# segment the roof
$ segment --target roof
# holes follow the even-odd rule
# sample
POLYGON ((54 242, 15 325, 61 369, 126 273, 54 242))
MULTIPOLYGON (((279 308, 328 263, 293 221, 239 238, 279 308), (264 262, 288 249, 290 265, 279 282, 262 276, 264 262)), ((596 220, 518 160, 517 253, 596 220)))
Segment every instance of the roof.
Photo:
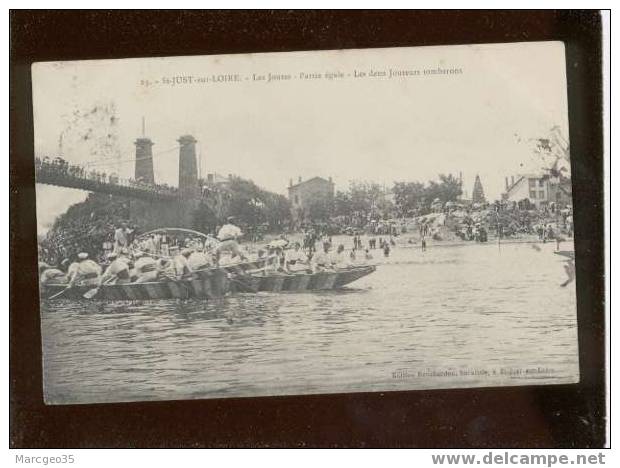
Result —
POLYGON ((509 194, 522 180, 527 179, 540 179, 544 176, 542 174, 526 173, 527 174, 522 174, 517 176, 517 180, 513 183, 506 189, 504 193, 509 194))
POLYGON ((334 183, 330 181, 319 176, 316 176, 309 179, 305 180, 304 180, 288 187, 290 189, 292 189, 316 180, 330 184, 334 183))

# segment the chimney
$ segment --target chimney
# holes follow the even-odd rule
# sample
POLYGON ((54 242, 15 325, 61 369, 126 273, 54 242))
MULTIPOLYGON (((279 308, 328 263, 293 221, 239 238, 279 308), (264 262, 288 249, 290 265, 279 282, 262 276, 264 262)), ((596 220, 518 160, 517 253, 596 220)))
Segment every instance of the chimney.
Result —
POLYGON ((511 176, 511 185, 514 185, 514 176, 515 175, 511 176))
POLYGON ((289 187, 292 187, 293 185, 293 180, 291 177, 289 180, 289 187))
POLYGON ((214 183, 214 174, 212 173, 208 173, 207 176, 207 182, 212 183, 214 183))
POLYGON ((135 162, 135 169, 134 180, 141 180, 146 183, 150 184, 154 184, 154 176, 152 150, 153 142, 148 138, 139 138, 133 143, 136 145, 135 162))
POLYGON ((330 183, 333 183, 332 176, 328 176, 330 177, 328 179, 330 183))
POLYGON ((179 162, 179 189, 181 193, 187 194, 195 196, 198 190, 198 177, 196 151, 195 145, 197 140, 196 141, 192 135, 185 135, 176 140, 180 143, 179 162))
POLYGON ((508 190, 509 185, 508 181, 508 177, 505 177, 505 189, 508 190))
POLYGON ((301 183, 302 182, 302 178, 300 175, 298 178, 298 183, 301 183))

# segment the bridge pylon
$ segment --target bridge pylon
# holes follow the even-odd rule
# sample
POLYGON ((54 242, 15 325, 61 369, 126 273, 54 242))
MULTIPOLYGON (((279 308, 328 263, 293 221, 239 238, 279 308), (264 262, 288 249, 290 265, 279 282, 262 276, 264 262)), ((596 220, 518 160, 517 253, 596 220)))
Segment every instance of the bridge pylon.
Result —
POLYGON ((179 180, 178 185, 181 196, 185 198, 198 198, 200 194, 198 179, 198 175, 196 149, 196 144, 197 140, 191 135, 183 135, 177 140, 180 144, 179 153, 179 180))
MULTIPOLYGON (((155 201, 130 200, 130 214, 132 218, 138 220, 143 227, 151 229, 163 226, 172 226, 186 228, 192 228, 194 214, 200 202, 201 193, 199 188, 196 149, 196 139, 190 135, 183 135, 177 140, 180 144, 179 151, 179 169, 178 196, 177 200, 155 201)), ((138 164, 140 157, 139 153, 151 156, 144 161, 150 161, 150 169, 152 175, 152 154, 150 149, 153 144, 148 138, 138 138, 136 142, 136 178, 138 174, 138 164)), ((146 165, 142 170, 149 171, 146 165)))
POLYGON ((154 174, 152 150, 153 142, 148 138, 143 137, 137 139, 134 143, 136 146, 135 172, 134 177, 135 180, 154 185, 153 184, 155 183, 154 174))

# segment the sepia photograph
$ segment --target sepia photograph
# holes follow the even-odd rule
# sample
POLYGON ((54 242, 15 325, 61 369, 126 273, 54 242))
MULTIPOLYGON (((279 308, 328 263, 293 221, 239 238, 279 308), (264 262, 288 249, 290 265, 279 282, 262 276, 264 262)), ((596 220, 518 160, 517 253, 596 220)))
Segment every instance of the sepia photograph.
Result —
POLYGON ((38 259, 44 401, 51 405, 564 384, 580 382, 576 302, 573 203, 565 47, 561 41, 44 62, 32 64, 32 82, 38 259))

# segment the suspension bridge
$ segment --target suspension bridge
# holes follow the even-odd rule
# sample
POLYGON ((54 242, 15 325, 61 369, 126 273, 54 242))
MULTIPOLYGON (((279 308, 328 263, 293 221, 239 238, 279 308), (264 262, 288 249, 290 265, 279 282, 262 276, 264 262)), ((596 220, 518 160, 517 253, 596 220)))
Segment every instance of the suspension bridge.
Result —
POLYGON ((153 165, 152 140, 143 137, 136 140, 135 170, 133 179, 122 179, 115 175, 97 171, 90 166, 72 165, 58 157, 54 158, 35 158, 35 179, 37 183, 107 194, 127 198, 130 202, 130 218, 149 228, 155 228, 164 225, 175 225, 179 227, 191 227, 193 213, 200 203, 205 203, 217 212, 221 211, 219 205, 222 197, 213 196, 216 192, 211 190, 206 193, 199 178, 196 151, 196 140, 190 135, 185 135, 178 138, 179 164, 179 179, 177 187, 155 183, 153 165))

